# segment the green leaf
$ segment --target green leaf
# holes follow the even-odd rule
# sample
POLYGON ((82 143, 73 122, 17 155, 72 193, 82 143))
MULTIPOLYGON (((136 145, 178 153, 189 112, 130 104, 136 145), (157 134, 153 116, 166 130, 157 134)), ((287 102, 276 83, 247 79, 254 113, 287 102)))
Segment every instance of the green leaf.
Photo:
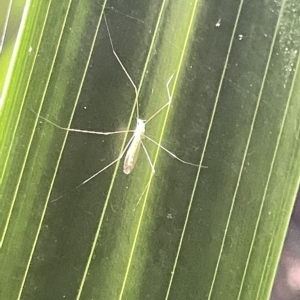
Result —
POLYGON ((1 242, 0 261, 1 299, 187 299, 269 299, 278 261, 299 181, 299 77, 300 13, 296 0, 267 3, 257 0, 249 2, 175 1, 126 2, 48 1, 32 1, 27 4, 14 52, 16 59, 11 61, 12 72, 2 96, 0 165, 1 169, 1 242), (131 137, 132 132, 108 135, 86 134, 66 131, 55 126, 104 132, 134 130, 136 118, 148 119, 169 100, 166 85, 173 74, 169 87, 173 102, 146 124, 146 134, 180 158, 200 167, 184 164, 147 139, 143 141, 155 170, 153 175, 147 156, 142 147, 136 166, 130 175, 123 174, 120 160, 90 180, 93 175, 119 157, 131 137), (129 75, 125 73, 113 52, 108 33, 108 28, 116 53, 129 75), (128 75, 137 87, 136 93, 128 75))

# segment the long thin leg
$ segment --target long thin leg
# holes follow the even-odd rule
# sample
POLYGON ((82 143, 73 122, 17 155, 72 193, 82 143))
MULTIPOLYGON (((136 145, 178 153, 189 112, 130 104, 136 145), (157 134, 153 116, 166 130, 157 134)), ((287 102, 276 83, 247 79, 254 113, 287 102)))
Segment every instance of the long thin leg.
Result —
POLYGON ((125 148, 118 158, 117 158, 105 167, 100 170, 77 186, 75 187, 78 188, 92 179, 98 175, 102 172, 107 169, 115 163, 121 159, 127 150, 134 137, 133 135, 127 144, 125 148))
POLYGON ((132 211, 135 211, 140 202, 140 201, 142 198, 149 185, 151 181, 149 180, 142 193, 137 202, 134 210, 132 211))
MULTIPOLYGON (((82 182, 73 189, 78 189, 78 188, 91 180, 104 171, 113 165, 121 159, 123 159, 122 158, 127 150, 134 137, 135 136, 132 136, 122 153, 114 160, 109 164, 91 176, 84 181, 82 182)), ((53 202, 57 201, 67 195, 70 192, 68 192, 50 201, 53 202)))
POLYGON ((146 138, 158 146, 169 154, 176 159, 182 162, 182 163, 194 166, 199 167, 199 165, 185 161, 186 160, 183 160, 174 154, 163 146, 155 141, 151 138, 145 135, 144 134, 145 138, 146 138))
POLYGON ((151 160, 148 152, 142 141, 141 142, 141 143, 146 155, 152 169, 152 172, 155 173, 155 169, 153 164, 151 160))
POLYGON ((60 129, 71 132, 76 132, 85 133, 101 135, 110 135, 118 133, 121 133, 134 132, 134 130, 125 130, 110 132, 105 132, 91 131, 87 130, 75 129, 70 128, 62 127, 49 120, 48 119, 43 117, 39 115, 35 112, 33 113, 35 113, 39 116, 38 117, 44 120, 54 126, 60 129))
POLYGON ((168 97, 168 102, 165 104, 159 109, 149 118, 147 120, 145 123, 147 123, 158 114, 166 107, 171 104, 172 100, 169 88, 169 85, 174 75, 173 73, 169 79, 166 85, 168 97))
POLYGON ((107 20, 105 15, 104 13, 104 18, 106 25, 109 38, 112 50, 114 55, 125 73, 127 77, 130 81, 132 85, 134 88, 136 97, 135 99, 135 103, 137 111, 137 118, 139 118, 139 114, 138 99, 138 91, 136 86, 128 72, 125 67, 121 61, 114 48, 111 36, 108 25, 107 20))

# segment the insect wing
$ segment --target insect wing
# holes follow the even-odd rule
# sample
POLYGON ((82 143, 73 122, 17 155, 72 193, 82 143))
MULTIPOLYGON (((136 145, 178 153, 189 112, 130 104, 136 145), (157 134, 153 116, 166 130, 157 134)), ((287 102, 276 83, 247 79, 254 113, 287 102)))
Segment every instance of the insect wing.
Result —
POLYGON ((126 174, 130 174, 132 171, 134 167, 138 157, 141 144, 141 139, 137 137, 135 137, 132 142, 126 154, 124 162, 123 171, 126 174))

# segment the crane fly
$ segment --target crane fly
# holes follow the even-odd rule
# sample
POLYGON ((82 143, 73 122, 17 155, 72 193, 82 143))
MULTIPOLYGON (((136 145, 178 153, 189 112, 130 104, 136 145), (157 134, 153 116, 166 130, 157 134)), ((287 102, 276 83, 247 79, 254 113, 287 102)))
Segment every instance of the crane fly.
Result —
MULTIPOLYGON (((118 157, 106 166, 88 178, 77 186, 75 187, 77 188, 86 183, 104 171, 117 162, 125 156, 123 168, 123 172, 128 175, 132 172, 135 166, 139 153, 140 148, 142 147, 145 153, 151 167, 153 174, 155 171, 154 167, 146 148, 143 143, 143 139, 148 139, 166 152, 174 158, 182 162, 182 163, 194 166, 199 167, 199 165, 185 161, 178 157, 166 148, 149 137, 145 133, 146 124, 151 120, 165 108, 170 105, 172 100, 169 87, 173 77, 173 75, 171 75, 166 84, 166 88, 168 97, 168 101, 160 108, 149 118, 145 120, 139 118, 139 113, 137 100, 138 96, 137 88, 125 67, 122 63, 114 48, 111 36, 105 15, 104 17, 105 21, 112 51, 115 57, 119 63, 124 72, 131 83, 135 91, 136 96, 136 100, 137 122, 135 130, 125 130, 109 132, 102 132, 85 130, 68 128, 62 127, 42 116, 38 115, 42 119, 60 129, 65 130, 71 132, 76 132, 93 134, 104 135, 110 135, 120 133, 124 133, 133 132, 132 136, 122 152, 118 157)), ((65 195, 61 195, 63 196, 51 201, 55 201, 59 199, 65 195)))

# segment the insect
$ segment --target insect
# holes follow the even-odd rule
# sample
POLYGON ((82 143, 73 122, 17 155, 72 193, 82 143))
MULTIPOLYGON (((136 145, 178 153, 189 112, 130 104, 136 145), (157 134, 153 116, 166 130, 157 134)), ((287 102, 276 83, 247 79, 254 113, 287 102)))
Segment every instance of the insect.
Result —
MULTIPOLYGON (((180 158, 145 134, 146 124, 156 116, 164 109, 171 104, 172 99, 169 86, 173 78, 173 75, 171 75, 166 84, 166 88, 168 97, 168 101, 160 108, 149 118, 145 120, 139 118, 139 111, 137 99, 138 91, 137 93, 137 88, 125 67, 122 63, 114 48, 107 21, 104 15, 105 21, 112 51, 115 57, 119 63, 124 72, 131 83, 135 91, 136 97, 135 107, 137 116, 137 124, 135 130, 125 130, 109 132, 102 132, 68 128, 62 127, 43 117, 39 116, 47 122, 50 123, 56 127, 70 132, 77 132, 93 134, 104 135, 110 135, 120 133, 124 133, 133 132, 132 136, 122 152, 118 157, 106 166, 91 176, 81 183, 75 188, 77 188, 91 180, 117 162, 125 156, 123 168, 123 172, 128 175, 132 172, 135 166, 141 146, 142 146, 150 165, 153 173, 155 172, 155 169, 146 148, 143 143, 143 139, 148 139, 166 152, 173 157, 178 160, 185 164, 194 166, 199 167, 199 165, 185 161, 180 158)), ((62 197, 62 196, 54 200, 55 201, 62 197)))

